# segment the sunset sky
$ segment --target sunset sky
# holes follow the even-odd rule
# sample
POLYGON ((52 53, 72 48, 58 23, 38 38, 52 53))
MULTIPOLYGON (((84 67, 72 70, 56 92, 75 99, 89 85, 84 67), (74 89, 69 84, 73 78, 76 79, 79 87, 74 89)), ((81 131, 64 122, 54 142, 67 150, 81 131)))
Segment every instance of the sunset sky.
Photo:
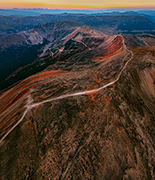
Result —
POLYGON ((155 7, 155 0, 0 0, 0 8, 49 8, 53 9, 58 8, 69 8, 67 9, 74 8, 108 8, 127 7, 155 7))

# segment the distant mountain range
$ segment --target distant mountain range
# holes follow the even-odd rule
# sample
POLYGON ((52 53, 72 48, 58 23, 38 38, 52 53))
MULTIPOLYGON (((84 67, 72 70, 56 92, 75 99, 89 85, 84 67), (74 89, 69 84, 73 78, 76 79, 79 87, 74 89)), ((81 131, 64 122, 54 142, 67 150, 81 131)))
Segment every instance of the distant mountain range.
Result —
POLYGON ((154 10, 153 8, 148 10, 149 9, 129 9, 125 8, 117 9, 98 9, 94 10, 88 9, 43 9, 39 8, 21 9, 15 8, 13 9, 0 9, 0 15, 13 16, 17 15, 24 16, 35 16, 43 14, 62 14, 66 13, 77 14, 103 14, 120 13, 133 12, 141 14, 145 14, 150 15, 154 14, 154 10))
POLYGON ((155 20, 153 14, 152 16, 139 14, 136 12, 126 12, 124 13, 114 12, 112 13, 100 13, 92 15, 82 14, 59 14, 51 15, 45 14, 47 15, 33 16, 0 16, 0 37, 2 37, 8 34, 11 34, 30 29, 38 25, 41 25, 61 20, 73 20, 77 21, 83 25, 87 25, 91 27, 105 32, 105 29, 108 29, 108 33, 110 32, 109 29, 112 31, 120 30, 121 31, 131 31, 148 30, 150 31, 155 30, 155 20))

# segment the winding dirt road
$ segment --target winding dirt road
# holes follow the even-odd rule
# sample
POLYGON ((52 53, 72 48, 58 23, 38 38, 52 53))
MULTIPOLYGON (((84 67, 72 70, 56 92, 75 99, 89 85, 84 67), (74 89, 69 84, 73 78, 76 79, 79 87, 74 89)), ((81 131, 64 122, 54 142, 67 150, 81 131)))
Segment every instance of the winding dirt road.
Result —
POLYGON ((124 66, 120 72, 117 78, 113 81, 99 88, 91 90, 84 91, 68 94, 59 96, 55 98, 53 98, 46 100, 36 103, 33 103, 32 105, 32 100, 30 101, 29 102, 25 107, 26 107, 26 109, 23 114, 19 121, 1 138, 0 143, 1 144, 4 139, 12 132, 15 128, 24 118, 28 111, 35 107, 45 103, 54 101, 70 97, 78 96, 88 94, 99 91, 108 87, 114 84, 119 80, 121 75, 127 66, 130 61, 132 60, 133 56, 133 52, 127 49, 127 48, 124 43, 123 41, 123 43, 125 48, 130 54, 131 52, 131 56, 130 59, 126 62, 124 66))

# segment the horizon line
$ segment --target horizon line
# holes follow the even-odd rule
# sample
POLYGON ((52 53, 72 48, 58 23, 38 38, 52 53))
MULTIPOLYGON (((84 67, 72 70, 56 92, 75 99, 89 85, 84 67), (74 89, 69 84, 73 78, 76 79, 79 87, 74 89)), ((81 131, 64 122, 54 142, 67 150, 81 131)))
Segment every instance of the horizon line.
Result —
POLYGON ((100 10, 105 9, 103 10, 107 9, 105 10, 110 9, 152 9, 152 11, 155 7, 155 6, 120 6, 114 7, 115 6, 111 7, 52 7, 54 8, 50 7, 0 7, 0 9, 40 9, 55 10, 100 10))

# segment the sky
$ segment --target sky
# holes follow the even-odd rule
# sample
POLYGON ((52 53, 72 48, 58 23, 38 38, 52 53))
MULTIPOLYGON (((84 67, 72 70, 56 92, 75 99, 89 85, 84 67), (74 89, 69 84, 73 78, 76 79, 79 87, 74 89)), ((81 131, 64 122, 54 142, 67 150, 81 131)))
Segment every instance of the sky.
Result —
POLYGON ((0 0, 0 8, 40 8, 63 9, 68 8, 66 9, 87 8, 110 8, 136 7, 146 7, 144 8, 151 7, 155 7, 155 0, 0 0))

